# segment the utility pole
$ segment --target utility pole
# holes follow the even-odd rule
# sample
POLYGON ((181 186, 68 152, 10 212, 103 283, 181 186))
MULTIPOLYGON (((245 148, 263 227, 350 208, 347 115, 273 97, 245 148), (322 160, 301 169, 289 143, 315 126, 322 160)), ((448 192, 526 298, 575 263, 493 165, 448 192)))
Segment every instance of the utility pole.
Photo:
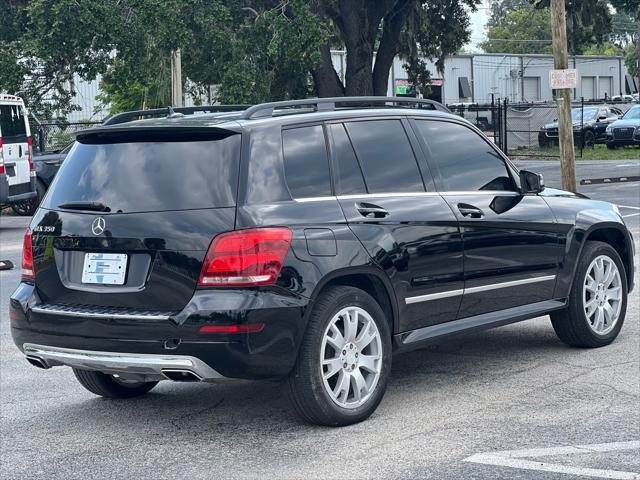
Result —
MULTIPOLYGON (((573 128, 571 110, 571 89, 567 88, 556 89, 556 97, 558 113, 558 127, 561 165, 562 188, 572 192, 576 192, 575 157, 573 138, 573 128)), ((566 31, 565 0, 551 0, 552 40, 554 59, 554 66, 556 70, 568 70, 568 55, 566 31)))
POLYGON ((183 107, 182 92, 181 62, 181 52, 179 48, 171 52, 171 77, 172 99, 172 107, 183 107))

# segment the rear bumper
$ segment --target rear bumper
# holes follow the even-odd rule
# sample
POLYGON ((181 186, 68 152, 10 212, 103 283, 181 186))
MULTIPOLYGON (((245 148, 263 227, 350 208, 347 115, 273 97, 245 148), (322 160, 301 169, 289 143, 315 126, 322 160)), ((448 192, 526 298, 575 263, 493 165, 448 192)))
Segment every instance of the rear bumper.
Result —
POLYGON ((116 365, 132 373, 162 375, 164 370, 173 368, 165 359, 176 359, 180 365, 205 380, 222 377, 255 379, 286 376, 294 366, 306 323, 305 313, 309 301, 276 288, 260 290, 198 290, 183 311, 168 315, 123 315, 109 312, 98 314, 89 311, 84 315, 74 308, 67 312, 56 310, 50 312, 40 299, 34 286, 22 283, 12 295, 10 303, 11 331, 15 344, 28 356, 38 356, 29 348, 35 348, 46 362, 51 361, 49 366, 62 365, 111 372, 116 365), (252 324, 263 323, 264 327, 260 332, 236 334, 199 334, 199 329, 204 325, 252 324), (156 362, 150 371, 146 371, 150 359, 156 362), (130 360, 129 364, 123 362, 122 357, 130 360))
POLYGON ((0 204, 6 205, 29 199, 34 197, 37 195, 35 187, 35 177, 30 177, 29 188, 25 184, 23 189, 28 191, 16 194, 12 193, 13 188, 9 187, 8 181, 6 172, 5 173, 0 174, 0 204))
POLYGON ((26 343, 23 347, 25 356, 29 359, 40 363, 43 368, 48 368, 62 365, 80 369, 91 370, 131 377, 141 377, 148 381, 158 380, 166 378, 173 372, 189 372, 196 376, 199 381, 210 381, 224 377, 196 357, 181 355, 128 354, 115 352, 103 352, 60 348, 26 343))

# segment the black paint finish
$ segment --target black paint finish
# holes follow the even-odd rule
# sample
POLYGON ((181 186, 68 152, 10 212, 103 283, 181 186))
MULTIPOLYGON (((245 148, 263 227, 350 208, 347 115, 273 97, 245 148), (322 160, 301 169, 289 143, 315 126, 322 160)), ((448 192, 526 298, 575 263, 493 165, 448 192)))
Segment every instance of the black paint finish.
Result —
MULTIPOLYGON (((429 137, 419 137, 403 109, 321 112, 253 120, 214 121, 216 132, 226 129, 241 134, 236 207, 105 214, 106 230, 95 236, 90 227, 98 213, 39 208, 32 221, 36 284, 21 283, 11 297, 11 332, 18 347, 28 342, 60 347, 120 352, 165 353, 165 341, 179 339, 179 346, 170 353, 198 356, 226 377, 264 378, 284 376, 293 368, 313 303, 327 285, 355 285, 377 298, 391 323, 397 349, 409 348, 440 336, 521 320, 562 307, 571 285, 576 265, 585 242, 591 238, 609 242, 621 253, 631 287, 633 283, 633 240, 622 219, 612 205, 548 188, 538 195, 522 195, 517 191, 447 192, 429 159, 429 137), (221 232, 268 226, 286 226, 292 230, 292 243, 276 285, 262 287, 201 289, 195 288, 204 257, 213 238, 221 232), (421 191, 372 193, 357 177, 360 166, 355 156, 348 157, 350 168, 337 162, 333 135, 340 135, 340 149, 348 152, 348 130, 340 123, 364 119, 400 119, 419 169, 421 191), (331 183, 331 194, 310 198, 293 198, 286 181, 280 131, 292 127, 321 125, 326 139, 331 183), (124 286, 87 286, 78 281, 84 252, 128 253, 132 262, 124 286), (111 307, 173 312, 168 320, 94 319, 36 314, 30 308, 41 303, 111 307), (262 332, 239 335, 201 335, 197 330, 205 324, 266 324, 262 332), (555 275, 557 280, 463 294, 465 289, 555 275), (343 170, 356 177, 341 183, 335 175, 343 170)), ((433 111, 411 112, 410 118, 458 123, 479 135, 478 131, 459 118, 433 111)), ((494 148, 489 156, 502 158, 509 173, 499 186, 517 188, 517 170, 494 148)), ((388 158, 388 169, 394 169, 394 158, 388 158)), ((136 131, 144 129, 144 122, 137 122, 136 131)), ((473 170, 472 160, 463 168, 473 170)))

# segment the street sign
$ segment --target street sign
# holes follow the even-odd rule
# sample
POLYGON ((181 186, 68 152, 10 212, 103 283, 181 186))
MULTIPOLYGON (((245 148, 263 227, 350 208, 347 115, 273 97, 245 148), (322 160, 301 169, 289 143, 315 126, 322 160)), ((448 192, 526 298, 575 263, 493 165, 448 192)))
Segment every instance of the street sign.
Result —
POLYGON ((576 88, 577 86, 577 77, 578 77, 576 69, 563 69, 559 70, 549 70, 549 83, 551 89, 576 88))

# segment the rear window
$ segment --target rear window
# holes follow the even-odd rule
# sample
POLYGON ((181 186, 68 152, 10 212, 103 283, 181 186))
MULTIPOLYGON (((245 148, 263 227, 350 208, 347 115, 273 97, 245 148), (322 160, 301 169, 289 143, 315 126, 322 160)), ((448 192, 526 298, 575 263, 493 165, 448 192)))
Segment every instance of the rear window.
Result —
POLYGON ((331 195, 330 176, 323 126, 310 126, 285 130, 282 132, 285 175, 288 187, 293 198, 299 198, 331 195))
POLYGON ((217 140, 179 141, 149 141, 91 144, 77 142, 63 164, 45 200, 44 208, 57 209, 59 205, 71 202, 98 202, 110 208, 111 212, 130 213, 169 210, 179 210, 234 206, 236 197, 241 135, 232 135, 217 140))
POLYGON ((21 105, 0 105, 0 134, 3 140, 3 144, 16 143, 26 143, 27 139, 26 120, 25 121, 24 111, 21 105))

